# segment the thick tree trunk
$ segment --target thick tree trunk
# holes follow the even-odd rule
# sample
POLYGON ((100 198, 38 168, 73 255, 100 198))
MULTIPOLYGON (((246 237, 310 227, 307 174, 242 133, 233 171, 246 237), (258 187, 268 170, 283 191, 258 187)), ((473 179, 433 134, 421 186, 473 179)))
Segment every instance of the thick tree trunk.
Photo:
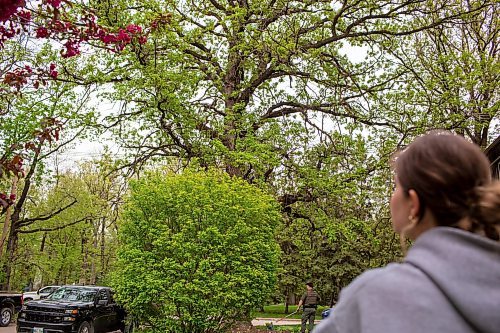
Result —
POLYGON ((285 314, 289 314, 289 306, 294 306, 296 303, 295 295, 293 292, 287 291, 286 293, 285 310, 285 314))
MULTIPOLYGON (((4 263, 3 271, 5 276, 5 280, 2 286, 4 290, 10 290, 12 268, 14 264, 15 256, 19 234, 21 228, 20 221, 20 215, 27 197, 31 184, 31 178, 34 174, 40 152, 41 142, 33 158, 32 164, 24 180, 24 185, 21 194, 17 200, 16 204, 12 207, 13 211, 10 223, 10 229, 6 252, 8 261, 4 263)), ((17 180, 14 185, 17 187, 17 180)))
POLYGON ((82 269, 80 275, 79 284, 81 284, 85 285, 87 281, 86 277, 87 277, 89 269, 88 254, 87 239, 84 233, 82 233, 82 238, 81 242, 82 246, 81 250, 82 256, 82 269))
MULTIPOLYGON (((94 285, 95 283, 96 285, 96 276, 97 272, 96 265, 96 251, 92 250, 90 257, 91 257, 90 279, 90 284, 94 285)), ((93 249, 97 249, 98 244, 99 232, 99 225, 93 225, 94 232, 93 239, 93 249)), ((96 220, 98 221, 97 224, 100 220, 96 220)))
POLYGON ((100 272, 99 277, 103 277, 106 270, 105 267, 106 267, 105 263, 105 238, 106 222, 106 218, 103 217, 101 220, 101 224, 100 243, 100 272))
POLYGON ((332 305, 335 304, 335 292, 332 291, 330 299, 330 307, 334 306, 332 305))
POLYGON ((14 227, 14 219, 12 219, 13 225, 10 229, 6 252, 7 257, 7 261, 4 265, 5 281, 3 287, 2 285, 2 290, 11 291, 11 282, 12 270, 15 260, 15 254, 17 249, 18 237, 18 231, 16 227, 14 227))
MULTIPOLYGON (((6 215, 2 232, 2 235, 0 241, 0 258, 4 257, 3 256, 3 250, 5 241, 9 232, 9 229, 11 224, 12 206, 11 206, 7 208, 6 215)), ((17 176, 13 176, 12 180, 11 193, 17 196, 17 188, 18 180, 17 176)))

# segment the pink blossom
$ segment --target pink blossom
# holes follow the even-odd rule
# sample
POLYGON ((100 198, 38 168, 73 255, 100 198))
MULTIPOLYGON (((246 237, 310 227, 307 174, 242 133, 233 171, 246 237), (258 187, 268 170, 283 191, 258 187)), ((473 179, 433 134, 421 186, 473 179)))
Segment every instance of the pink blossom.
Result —
POLYGON ((25 1, 19 0, 0 0, 0 22, 4 22, 8 21, 11 17, 13 15, 16 13, 19 7, 23 6, 24 2, 25 1))
POLYGON ((39 38, 46 38, 50 35, 47 29, 48 28, 42 27, 38 27, 36 30, 36 37, 39 38))
POLYGON ((97 28, 97 29, 93 37, 99 38, 101 41, 102 39, 107 33, 106 31, 101 28, 97 28))
POLYGON ((62 55, 63 58, 67 58, 75 56, 79 54, 80 54, 80 52, 78 42, 72 40, 68 40, 64 45, 66 47, 66 51, 64 52, 63 50, 62 55))
POLYGON ((15 34, 15 32, 14 31, 10 29, 6 29, 5 27, 1 26, 0 27, 0 37, 2 40, 5 39, 12 38, 15 34))
POLYGON ((0 50, 3 46, 5 41, 15 36, 15 31, 11 29, 6 29, 2 26, 0 26, 0 50))
POLYGON ((147 37, 145 36, 140 36, 138 39, 139 44, 145 44, 147 41, 147 37))
POLYGON ((125 30, 121 29, 120 28, 117 38, 118 41, 122 41, 126 44, 130 43, 131 39, 131 37, 125 30))
POLYGON ((20 18, 22 23, 25 23, 30 21, 31 19, 31 13, 29 12, 30 11, 25 10, 21 11, 17 14, 19 18, 20 18))
POLYGON ((50 67, 50 71, 51 71, 55 70, 56 66, 54 63, 51 63, 49 69, 50 67))
POLYGON ((66 28, 64 23, 58 20, 52 23, 52 28, 54 31, 61 32, 65 32, 66 28))
POLYGON ((46 0, 46 3, 50 5, 55 8, 58 8, 60 6, 61 2, 61 0, 46 0))
POLYGON ((132 24, 129 24, 126 28, 127 31, 133 34, 142 32, 142 28, 140 26, 132 24))
POLYGON ((58 71, 52 70, 51 72, 50 70, 49 76, 53 78, 53 79, 57 79, 58 73, 58 71))
POLYGON ((112 43, 117 41, 117 37, 111 34, 107 34, 100 37, 100 40, 106 44, 112 43))

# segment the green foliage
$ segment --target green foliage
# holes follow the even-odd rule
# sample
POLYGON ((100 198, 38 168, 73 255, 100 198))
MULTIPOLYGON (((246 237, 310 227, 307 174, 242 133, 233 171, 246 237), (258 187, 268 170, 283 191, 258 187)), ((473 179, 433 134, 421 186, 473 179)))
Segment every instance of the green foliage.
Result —
POLYGON ((92 284, 102 284, 110 268, 114 264, 117 239, 116 234, 117 229, 116 222, 120 209, 117 205, 125 185, 115 173, 109 173, 110 161, 104 157, 102 160, 84 163, 74 172, 67 172, 58 176, 55 183, 44 186, 37 184, 31 189, 30 198, 25 208, 27 218, 21 220, 19 229, 20 237, 15 261, 13 265, 12 288, 19 290, 31 281, 35 287, 51 284, 69 284, 73 283, 92 284), (53 213, 62 210, 57 214, 53 213))
POLYGON ((130 196, 126 205, 120 234, 121 244, 118 257, 117 269, 113 276, 113 284, 118 298, 134 316, 150 324, 155 332, 221 332, 237 320, 246 317, 254 307, 262 303, 274 288, 279 250, 274 239, 274 231, 281 218, 278 207, 273 198, 242 180, 219 172, 212 171, 199 173, 187 172, 181 175, 171 175, 151 174, 132 183, 130 196))
MULTIPOLYGON (((108 99, 123 101, 123 108, 106 119, 110 124, 122 124, 114 127, 115 133, 127 146, 138 148, 137 153, 147 158, 162 156, 196 157, 205 165, 227 167, 228 172, 255 181, 266 181, 265 176, 279 168, 286 155, 309 147, 321 131, 329 134, 331 127, 359 127, 359 124, 393 126, 394 117, 369 107, 366 100, 389 87, 400 73, 385 73, 387 63, 380 52, 356 62, 351 59, 356 50, 378 50, 375 35, 388 39, 390 35, 408 31, 429 23, 411 19, 421 16, 424 4, 403 3, 399 6, 390 1, 360 1, 353 4, 328 2, 288 1, 203 2, 122 0, 113 3, 105 2, 96 6, 102 22, 119 25, 129 21, 146 25, 166 13, 171 13, 171 22, 153 31, 147 44, 135 47, 134 51, 111 57, 101 57, 97 66, 93 58, 79 75, 113 83, 110 90, 102 94, 108 99)), ((429 20, 439 17, 440 11, 432 7, 429 11, 429 20)), ((455 4, 441 6, 443 11, 454 9, 455 4)))
POLYGON ((309 279, 313 279, 325 305, 332 305, 336 302, 339 290, 363 271, 372 267, 377 267, 397 258, 400 254, 388 218, 389 214, 385 205, 390 193, 390 188, 387 179, 391 177, 388 168, 388 158, 376 159, 373 152, 363 138, 352 135, 332 135, 335 144, 319 144, 302 155, 287 160, 290 167, 285 179, 277 179, 276 186, 282 190, 295 191, 302 199, 290 205, 285 222, 278 233, 278 239, 283 251, 279 293, 275 299, 281 302, 286 300, 293 306, 304 291, 304 282, 309 279))
MULTIPOLYGON (((458 16, 454 24, 445 24, 399 39, 395 39, 388 43, 381 44, 382 48, 394 59, 395 68, 387 68, 391 72, 399 72, 400 76, 391 89, 380 95, 380 99, 374 98, 372 104, 395 119, 400 130, 413 136, 434 128, 444 128, 452 130, 469 138, 478 145, 484 148, 499 134, 498 127, 490 126, 498 123, 500 115, 499 89, 500 63, 498 55, 499 9, 495 3, 475 1, 468 3, 452 0, 445 3, 456 5, 458 11, 475 8, 471 14, 458 16)), ((432 18, 425 16, 418 21, 428 22, 432 18)))
POLYGON ((24 224, 20 230, 21 236, 19 242, 18 255, 23 259, 16 263, 12 284, 19 288, 31 281, 37 285, 73 283, 79 282, 81 273, 83 249, 82 244, 82 237, 87 235, 88 224, 86 220, 97 213, 94 205, 92 196, 85 188, 83 183, 73 177, 60 177, 58 185, 48 189, 45 194, 35 187, 32 191, 32 202, 25 207, 32 217, 49 216, 55 211, 64 207, 69 206, 60 213, 48 219, 24 224))

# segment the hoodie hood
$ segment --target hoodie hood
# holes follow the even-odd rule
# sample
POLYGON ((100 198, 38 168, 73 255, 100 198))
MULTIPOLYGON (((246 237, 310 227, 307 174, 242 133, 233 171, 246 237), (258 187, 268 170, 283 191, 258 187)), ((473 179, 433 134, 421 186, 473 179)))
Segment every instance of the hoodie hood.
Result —
POLYGON ((458 229, 446 227, 436 227, 422 234, 415 242, 406 256, 405 261, 423 271, 442 292, 457 311, 470 325, 478 331, 486 333, 498 332, 500 327, 500 243, 479 235, 458 229))

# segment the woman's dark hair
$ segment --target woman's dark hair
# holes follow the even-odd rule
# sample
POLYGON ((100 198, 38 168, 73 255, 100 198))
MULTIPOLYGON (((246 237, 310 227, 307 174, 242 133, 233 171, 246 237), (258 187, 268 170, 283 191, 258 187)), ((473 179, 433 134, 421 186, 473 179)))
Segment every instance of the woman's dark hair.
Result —
POLYGON ((395 164, 395 169, 399 182, 406 193, 411 189, 415 190, 421 203, 420 218, 422 218, 427 209, 431 211, 440 226, 458 227, 458 222, 467 217, 468 225, 464 228, 472 232, 480 233, 493 240, 499 240, 500 214, 500 183, 492 180, 489 161, 479 147, 469 142, 463 137, 446 132, 432 132, 418 138, 412 143, 398 157, 395 164))

